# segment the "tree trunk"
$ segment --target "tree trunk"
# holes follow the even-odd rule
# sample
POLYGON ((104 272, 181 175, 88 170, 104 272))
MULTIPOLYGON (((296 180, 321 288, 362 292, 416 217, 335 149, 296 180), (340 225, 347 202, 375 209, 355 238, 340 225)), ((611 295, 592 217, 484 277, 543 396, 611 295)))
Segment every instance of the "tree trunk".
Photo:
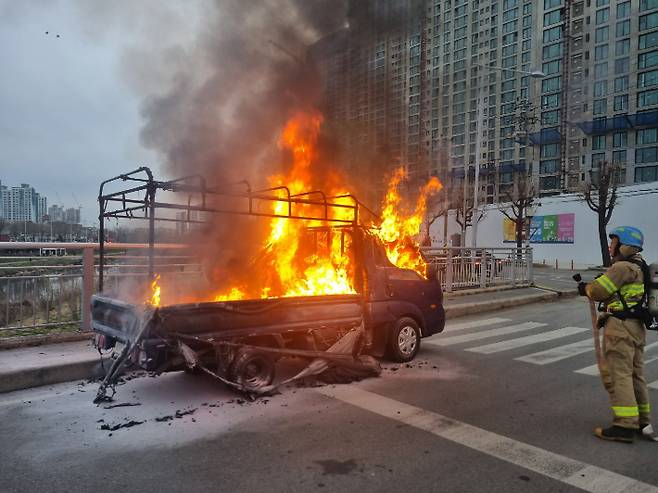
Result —
POLYGON ((605 208, 601 207, 601 208, 598 212, 598 228, 602 260, 603 266, 608 267, 611 265, 611 261, 610 254, 608 248, 608 240, 606 231, 605 214, 605 208))

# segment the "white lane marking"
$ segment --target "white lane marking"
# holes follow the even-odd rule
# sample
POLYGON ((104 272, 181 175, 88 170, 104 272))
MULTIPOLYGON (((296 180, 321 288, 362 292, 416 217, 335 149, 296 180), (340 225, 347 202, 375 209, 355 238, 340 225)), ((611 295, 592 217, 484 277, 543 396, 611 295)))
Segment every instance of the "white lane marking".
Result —
POLYGON ((467 329, 492 325, 500 323, 509 322, 511 319, 501 318, 488 318, 490 319, 485 319, 466 322, 454 324, 447 324, 443 332, 444 333, 449 332, 453 332, 467 329))
POLYGON ((319 393, 404 424, 427 432, 458 444, 575 487, 594 493, 632 492, 649 492, 658 493, 657 487, 617 473, 551 452, 432 412, 361 389, 354 384, 349 386, 324 387, 315 389, 319 393))
POLYGON ((548 325, 544 323, 530 322, 524 322, 524 323, 476 332, 472 333, 449 337, 442 337, 440 333, 432 339, 423 342, 427 344, 442 346, 446 346, 468 342, 496 336, 512 334, 518 332, 529 330, 548 325))
POLYGON ((516 360, 537 365, 544 365, 556 362, 574 356, 584 353, 589 352, 593 350, 593 339, 588 339, 542 351, 516 358, 516 360))
MULTIPOLYGON (((655 342, 645 346, 645 366, 650 363, 654 361, 658 360, 658 342, 655 342)), ((590 376, 598 376, 599 374, 598 366, 595 364, 574 371, 575 373, 582 374, 590 376)), ((653 388, 658 388, 656 387, 650 387, 653 388)))
POLYGON ((566 337, 589 330, 588 328, 574 327, 564 327, 564 328, 527 336, 507 340, 471 348, 468 348, 467 351, 485 354, 491 354, 518 348, 534 344, 566 337))

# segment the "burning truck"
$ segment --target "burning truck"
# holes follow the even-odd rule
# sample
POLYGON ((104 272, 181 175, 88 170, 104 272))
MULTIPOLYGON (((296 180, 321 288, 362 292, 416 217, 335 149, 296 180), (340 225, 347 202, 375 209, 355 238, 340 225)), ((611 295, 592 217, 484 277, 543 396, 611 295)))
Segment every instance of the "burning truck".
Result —
MULTIPOLYGON (((419 349, 422 338, 443 331, 445 320, 441 288, 435 273, 425 262, 414 239, 420 230, 428 198, 442 188, 435 177, 422 186, 413 211, 403 215, 398 188, 405 175, 401 169, 393 173, 380 215, 375 214, 350 193, 329 182, 329 192, 310 188, 314 141, 320 121, 312 117, 291 120, 282 135, 281 144, 292 152, 293 160, 289 173, 270 177, 270 187, 254 190, 247 181, 210 187, 200 175, 168 181, 157 181, 150 170, 144 167, 103 182, 100 188, 100 293, 92 297, 92 322, 97 348, 107 350, 122 345, 97 393, 96 403, 108 399, 107 393, 125 367, 133 365, 155 372, 186 370, 206 372, 229 386, 253 396, 273 392, 276 363, 282 357, 296 357, 311 361, 299 374, 277 385, 310 375, 334 382, 380 374, 377 358, 385 357, 398 362, 412 361, 419 349), (264 242, 239 275, 227 276, 218 284, 216 276, 185 291, 159 276, 154 259, 156 222, 182 220, 170 218, 171 211, 183 212, 187 223, 219 214, 229 214, 265 224, 264 242), (104 223, 107 218, 138 218, 149 222, 149 290, 148 296, 115 292, 104 285, 105 243, 104 223), (107 188, 119 184, 123 186, 108 193, 107 188), (167 197, 185 195, 187 201, 167 197)), ((223 255, 219 246, 215 255, 223 255)))

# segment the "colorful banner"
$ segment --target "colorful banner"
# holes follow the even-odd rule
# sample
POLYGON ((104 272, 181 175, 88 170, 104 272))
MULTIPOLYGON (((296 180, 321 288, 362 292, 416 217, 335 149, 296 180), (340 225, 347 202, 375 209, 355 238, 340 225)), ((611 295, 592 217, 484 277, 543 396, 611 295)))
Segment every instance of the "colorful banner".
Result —
MULTIPOLYGON (((530 243, 574 243, 575 217, 573 213, 555 215, 537 216, 532 217, 530 224, 530 243)), ((503 225, 503 242, 512 243, 516 242, 515 231, 515 223, 508 218, 504 218, 503 225)))

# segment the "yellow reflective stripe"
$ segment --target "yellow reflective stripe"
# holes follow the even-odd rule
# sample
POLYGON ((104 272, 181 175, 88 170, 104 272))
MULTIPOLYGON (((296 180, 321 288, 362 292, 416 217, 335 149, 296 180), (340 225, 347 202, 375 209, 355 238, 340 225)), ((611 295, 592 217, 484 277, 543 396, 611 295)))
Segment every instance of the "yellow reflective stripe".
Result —
POLYGON ((612 410, 616 417, 635 417, 639 416, 638 406, 612 406, 612 410))
POLYGON ((650 404, 648 403, 644 404, 640 404, 638 405, 638 409, 640 413, 646 414, 650 413, 650 404))
POLYGON ((625 297, 635 297, 633 296, 641 297, 644 293, 644 283, 634 283, 632 284, 628 284, 623 286, 620 290, 621 294, 625 297))
MULTIPOLYGON (((607 307, 614 311, 621 310, 625 309, 621 301, 615 301, 607 304, 607 307)), ((639 301, 627 301, 626 305, 630 308, 631 308, 637 305, 639 301)))
POLYGON ((609 294, 611 294, 617 291, 617 287, 606 275, 602 275, 599 277, 594 281, 598 281, 609 294))

